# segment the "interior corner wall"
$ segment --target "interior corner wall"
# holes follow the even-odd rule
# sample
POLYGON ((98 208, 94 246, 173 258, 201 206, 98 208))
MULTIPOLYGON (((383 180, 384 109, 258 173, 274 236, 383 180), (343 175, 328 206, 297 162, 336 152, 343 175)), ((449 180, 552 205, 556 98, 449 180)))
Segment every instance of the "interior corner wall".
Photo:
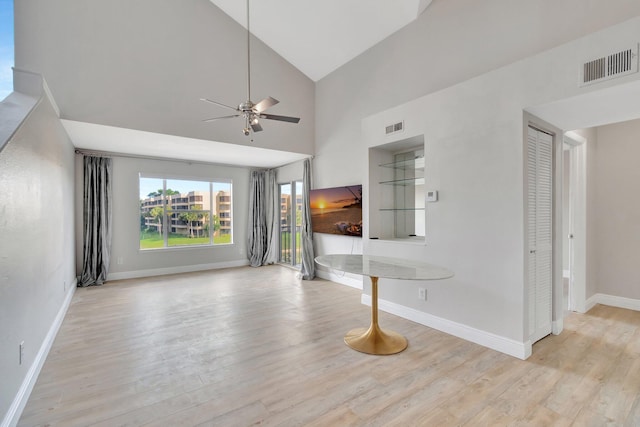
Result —
POLYGON ((640 119, 597 127, 597 155, 595 159, 596 174, 594 207, 597 224, 593 246, 597 247, 597 283, 593 292, 618 297, 640 300, 640 281, 638 273, 638 261, 640 254, 638 243, 640 239, 640 197, 640 169, 637 164, 637 160, 640 156, 640 119))
MULTIPOLYGON (((107 280, 110 280, 157 275, 244 265, 248 263, 246 249, 248 208, 249 168, 176 161, 169 161, 113 156, 113 227, 111 259, 107 280), (171 248, 156 250, 140 250, 140 210, 139 173, 162 177, 184 179, 232 179, 232 210, 233 244, 208 246, 171 248)), ((80 220, 76 223, 77 259, 77 273, 81 272, 82 266, 82 156, 76 155, 76 191, 77 195, 76 214, 80 220)))
POLYGON ((73 224, 74 220, 74 151, 66 133, 46 95, 22 124, 0 154, 0 272, 0 400, 0 422, 14 400, 32 368, 37 362, 36 358, 69 294, 75 285, 73 224), (19 365, 19 345, 24 342, 24 362, 19 365))

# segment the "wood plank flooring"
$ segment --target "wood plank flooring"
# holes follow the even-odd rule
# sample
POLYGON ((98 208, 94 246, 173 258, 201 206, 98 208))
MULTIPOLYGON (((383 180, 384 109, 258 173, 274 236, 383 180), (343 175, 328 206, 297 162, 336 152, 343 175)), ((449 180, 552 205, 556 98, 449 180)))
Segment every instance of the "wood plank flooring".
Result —
POLYGON ((344 345, 343 336, 349 329, 369 325, 369 308, 360 304, 359 290, 318 279, 311 282, 297 280, 296 272, 278 265, 254 269, 247 267, 142 279, 116 281, 97 287, 78 289, 21 419, 19 426, 371 426, 605 426, 640 426, 640 313, 598 305, 586 315, 573 314, 565 319, 565 330, 560 336, 550 336, 535 345, 531 357, 525 362, 385 313, 380 313, 380 324, 408 337, 409 349, 395 356, 372 356, 355 352, 344 345))

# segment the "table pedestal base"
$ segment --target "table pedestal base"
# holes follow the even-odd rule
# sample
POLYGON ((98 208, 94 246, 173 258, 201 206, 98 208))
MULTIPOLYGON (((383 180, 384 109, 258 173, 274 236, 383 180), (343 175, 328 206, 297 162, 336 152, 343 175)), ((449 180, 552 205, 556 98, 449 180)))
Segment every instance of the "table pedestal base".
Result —
POLYGON ((401 335, 395 332, 381 329, 376 325, 372 324, 368 329, 364 328, 353 329, 346 334, 343 341, 351 348, 357 351, 374 355, 389 355, 401 352, 406 349, 408 344, 406 339, 401 335))
POLYGON ((395 332, 381 329, 378 324, 378 277, 374 276, 370 276, 371 282, 372 301, 371 312, 371 324, 369 328, 358 328, 350 331, 346 334, 344 341, 349 347, 357 351, 374 355, 389 355, 398 353, 406 349, 408 344, 406 339, 401 335, 395 332))

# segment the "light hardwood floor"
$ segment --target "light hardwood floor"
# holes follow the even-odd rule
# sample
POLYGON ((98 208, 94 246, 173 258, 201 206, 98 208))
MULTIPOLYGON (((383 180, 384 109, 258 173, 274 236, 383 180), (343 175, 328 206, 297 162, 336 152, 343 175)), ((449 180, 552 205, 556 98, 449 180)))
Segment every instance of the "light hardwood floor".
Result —
POLYGON ((510 425, 567 426, 640 425, 640 312, 598 306, 585 315, 571 314, 565 321, 565 332, 538 342, 525 362, 385 313, 380 313, 380 324, 403 334, 409 339, 409 349, 395 356, 372 356, 356 352, 343 345, 345 331, 369 324, 369 308, 360 304, 360 291, 323 280, 308 282, 296 280, 294 271, 277 265, 258 269, 238 268, 135 280, 113 281, 101 287, 78 289, 20 421, 19 426, 193 426, 303 425, 308 426, 389 426, 510 425))

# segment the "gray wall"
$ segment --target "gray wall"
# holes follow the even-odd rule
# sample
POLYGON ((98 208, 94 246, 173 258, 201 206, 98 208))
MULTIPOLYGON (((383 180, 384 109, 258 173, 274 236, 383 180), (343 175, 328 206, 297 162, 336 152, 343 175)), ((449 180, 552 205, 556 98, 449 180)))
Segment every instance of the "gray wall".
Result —
POLYGON ((203 124, 203 119, 230 114, 229 110, 199 101, 204 96, 234 107, 246 99, 246 30, 208 0, 116 0, 104 2, 80 2, 73 0, 30 0, 15 2, 15 62, 17 67, 40 73, 46 78, 64 119, 93 123, 174 135, 311 154, 313 150, 314 126, 314 83, 255 37, 252 44, 252 98, 255 103, 269 95, 280 100, 269 112, 302 117, 298 125, 272 121, 263 122, 264 132, 254 135, 254 143, 242 135, 244 124, 240 118, 203 124))
MULTIPOLYGON (((108 279, 148 276, 173 272, 187 271, 244 264, 247 259, 246 252, 249 172, 248 168, 181 162, 120 157, 114 156, 113 161, 113 229, 111 261, 108 279), (177 178, 232 179, 233 188, 232 211, 233 217, 233 244, 209 247, 175 248, 156 250, 139 250, 139 173, 165 176, 169 178, 177 178), (122 258, 122 264, 118 264, 118 258, 122 258)), ((82 155, 76 155, 76 191, 79 196, 76 203, 76 215, 79 219, 76 223, 76 233, 77 247, 76 259, 79 273, 82 267, 82 196, 82 155)))
POLYGON ((597 178, 594 184, 595 190, 595 219, 597 223, 595 243, 597 252, 597 293, 640 300, 640 277, 638 270, 640 231, 640 170, 636 161, 640 156, 640 120, 626 122, 604 126, 597 128, 597 154, 595 161, 597 178))
POLYGON ((74 282, 74 242, 73 238, 74 160, 73 148, 49 101, 46 96, 26 120, 0 154, 0 265, 0 379, 0 418, 6 413, 21 385, 74 282), (22 365, 18 364, 19 344, 25 342, 25 358, 22 365))

